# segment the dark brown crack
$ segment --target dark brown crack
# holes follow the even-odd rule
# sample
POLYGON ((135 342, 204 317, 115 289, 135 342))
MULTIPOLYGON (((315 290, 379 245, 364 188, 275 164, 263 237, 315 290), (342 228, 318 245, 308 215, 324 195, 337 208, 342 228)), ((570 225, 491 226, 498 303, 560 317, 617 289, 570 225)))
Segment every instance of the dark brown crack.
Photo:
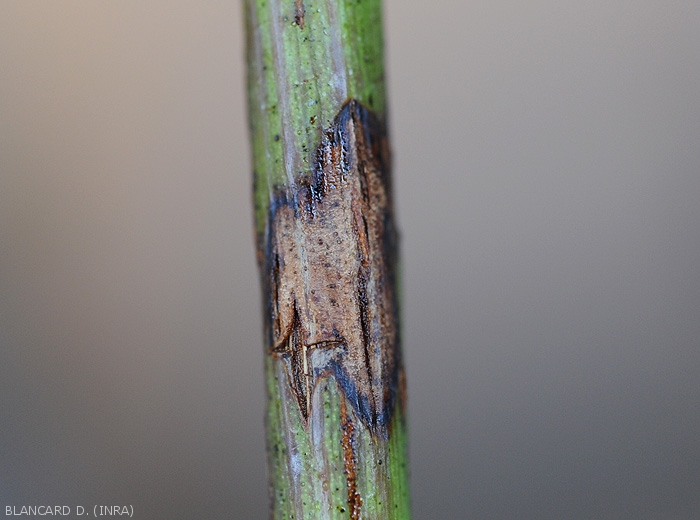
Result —
POLYGON ((361 518, 360 515, 362 502, 362 498, 357 488, 357 459, 355 451, 354 424, 349 416, 345 400, 341 400, 341 406, 340 410, 341 416, 342 442, 344 469, 347 485, 347 502, 351 520, 357 520, 361 518))
POLYGON ((300 29, 304 29, 305 19, 305 8, 303 0, 295 0, 295 23, 300 29))
POLYGON ((313 388, 313 379, 310 368, 309 355, 315 349, 332 349, 343 344, 339 341, 322 341, 316 344, 306 345, 300 340, 300 332, 298 312, 295 305, 294 310, 294 316, 290 330, 281 344, 273 348, 273 355, 287 359, 291 367, 291 378, 295 395, 302 398, 298 400, 304 419, 308 419, 309 412, 311 405, 311 395, 313 388))

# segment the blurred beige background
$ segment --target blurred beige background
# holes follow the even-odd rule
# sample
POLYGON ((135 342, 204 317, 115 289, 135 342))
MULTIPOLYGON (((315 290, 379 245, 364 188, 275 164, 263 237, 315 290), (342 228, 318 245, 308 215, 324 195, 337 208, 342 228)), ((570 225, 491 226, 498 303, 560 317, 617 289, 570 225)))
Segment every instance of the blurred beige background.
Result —
MULTIPOLYGON (((404 271, 404 338, 409 381, 413 496, 415 519, 700 519, 700 10, 696 0, 385 1, 392 132, 404 271)), ((43 504, 133 504, 138 519, 266 518, 260 299, 253 250, 249 154, 246 131, 241 5, 236 1, 63 2, 3 2, 0 17, 0 507, 43 504)))

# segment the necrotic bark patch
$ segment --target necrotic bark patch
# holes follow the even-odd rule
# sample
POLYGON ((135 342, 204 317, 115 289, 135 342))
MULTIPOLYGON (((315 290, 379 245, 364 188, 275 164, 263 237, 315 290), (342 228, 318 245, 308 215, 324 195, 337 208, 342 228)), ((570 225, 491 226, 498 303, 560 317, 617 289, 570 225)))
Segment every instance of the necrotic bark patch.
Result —
POLYGON ((325 133, 316 153, 314 174, 296 179, 295 184, 276 194, 270 211, 266 257, 270 275, 267 281, 270 353, 285 365, 285 373, 305 421, 309 418, 314 387, 319 378, 334 375, 350 404, 363 422, 372 429, 388 424, 392 410, 400 362, 398 358, 398 322, 394 284, 396 234, 393 223, 389 179, 389 159, 385 133, 368 108, 351 99, 343 107, 325 133))

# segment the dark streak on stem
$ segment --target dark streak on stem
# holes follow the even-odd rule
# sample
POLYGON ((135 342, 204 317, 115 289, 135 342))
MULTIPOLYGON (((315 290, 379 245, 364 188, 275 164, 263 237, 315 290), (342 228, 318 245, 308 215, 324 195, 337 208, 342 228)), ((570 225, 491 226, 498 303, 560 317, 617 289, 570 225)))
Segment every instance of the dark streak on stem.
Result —
POLYGON ((362 502, 362 498, 357 489, 357 458, 355 452, 354 425, 349 415, 345 401, 341 401, 340 415, 341 419, 342 441, 344 468, 347 484, 347 501, 351 520, 359 520, 362 502))
MULTIPOLYGON (((360 306, 360 319, 363 341, 363 347, 364 361, 367 367, 370 395, 374 395, 373 388, 373 374, 371 360, 371 356, 369 351, 370 341, 369 321, 368 310, 369 304, 366 293, 367 281, 367 270, 361 267, 358 273, 358 298, 360 306)), ((376 416, 371 416, 372 423, 376 423, 376 416)))
POLYGON ((305 8, 303 0, 295 0, 295 23, 300 29, 304 29, 305 19, 305 8))

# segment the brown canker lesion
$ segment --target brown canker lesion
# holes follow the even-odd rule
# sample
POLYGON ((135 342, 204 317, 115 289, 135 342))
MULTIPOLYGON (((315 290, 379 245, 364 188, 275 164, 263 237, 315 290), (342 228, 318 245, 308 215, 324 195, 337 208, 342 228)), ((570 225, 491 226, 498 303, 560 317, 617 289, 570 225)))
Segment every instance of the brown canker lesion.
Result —
POLYGON ((270 276, 267 281, 271 354, 285 364, 288 383, 296 398, 305 422, 311 413, 313 390, 318 379, 332 374, 362 421, 372 428, 387 424, 391 413, 400 368, 398 322, 394 284, 396 234, 393 223, 389 181, 389 159, 385 133, 377 120, 366 107, 353 99, 345 104, 323 136, 315 157, 315 170, 311 178, 296 178, 295 188, 278 193, 271 207, 266 255, 270 276))

